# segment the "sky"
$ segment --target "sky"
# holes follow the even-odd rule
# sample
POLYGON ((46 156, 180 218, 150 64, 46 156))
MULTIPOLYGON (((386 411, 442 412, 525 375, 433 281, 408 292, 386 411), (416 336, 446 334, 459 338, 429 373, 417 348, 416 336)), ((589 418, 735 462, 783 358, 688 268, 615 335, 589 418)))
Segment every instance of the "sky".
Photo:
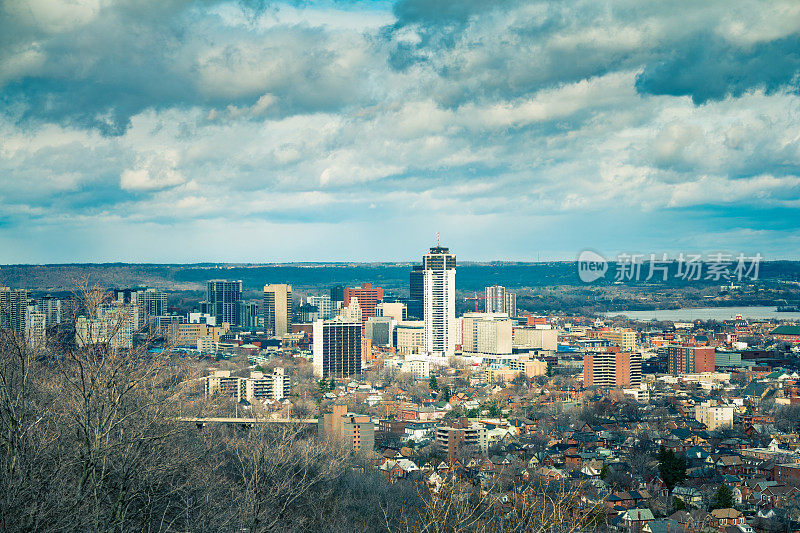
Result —
POLYGON ((604 253, 759 253, 768 259, 800 259, 800 3, 795 0, 622 1, 564 0, 231 1, 197 0, 3 0, 0 4, 0 263, 386 261, 418 259, 437 239, 464 260, 570 260, 586 248, 604 253))

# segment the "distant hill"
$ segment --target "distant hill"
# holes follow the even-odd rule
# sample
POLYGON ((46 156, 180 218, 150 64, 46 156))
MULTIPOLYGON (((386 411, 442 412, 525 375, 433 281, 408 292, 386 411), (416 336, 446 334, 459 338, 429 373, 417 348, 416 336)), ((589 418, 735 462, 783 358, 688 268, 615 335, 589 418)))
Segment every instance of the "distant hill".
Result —
MULTIPOLYGON (((72 289, 84 281, 106 287, 148 286, 176 290, 203 290, 207 279, 242 279, 246 290, 259 290, 266 283, 289 283, 300 289, 342 284, 349 285, 371 282, 401 294, 407 291, 411 263, 300 263, 278 264, 141 264, 110 263, 106 264, 16 265, 0 265, 0 285, 4 285, 38 291, 63 291, 72 289)), ((564 285, 585 285, 578 279, 575 262, 513 263, 477 263, 463 262, 458 265, 457 288, 464 291, 478 291, 491 284, 500 284, 513 288, 564 285)), ((774 261, 761 264, 760 279, 769 282, 783 281, 800 282, 800 261, 774 261)), ((607 285, 613 282, 615 266, 612 262, 606 278, 593 283, 607 285)), ((688 283, 672 277, 676 267, 673 263, 670 272, 670 279, 664 284, 674 286, 688 283)), ((725 282, 709 280, 690 283, 697 284, 720 284, 725 282)))

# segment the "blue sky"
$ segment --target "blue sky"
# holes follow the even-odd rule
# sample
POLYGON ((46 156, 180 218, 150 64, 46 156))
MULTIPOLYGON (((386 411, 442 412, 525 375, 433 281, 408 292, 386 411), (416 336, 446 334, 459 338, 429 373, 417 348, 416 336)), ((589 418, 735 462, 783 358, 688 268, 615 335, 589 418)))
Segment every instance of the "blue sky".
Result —
POLYGON ((737 252, 800 259, 800 4, 795 0, 698 2, 462 0, 376 2, 119 0, 5 0, 0 6, 0 263, 126 261, 163 262, 229 261, 406 260, 417 258, 437 235, 464 260, 574 259, 585 248, 615 253, 737 252))

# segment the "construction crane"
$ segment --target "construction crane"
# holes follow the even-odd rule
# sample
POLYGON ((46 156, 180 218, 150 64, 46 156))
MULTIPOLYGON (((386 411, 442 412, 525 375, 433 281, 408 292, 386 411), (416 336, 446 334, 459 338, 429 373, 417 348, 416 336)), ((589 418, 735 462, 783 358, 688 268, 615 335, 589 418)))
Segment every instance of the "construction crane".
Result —
POLYGON ((464 301, 470 301, 474 300, 475 313, 479 312, 479 308, 478 304, 479 300, 484 300, 487 298, 484 296, 478 296, 477 292, 475 292, 473 296, 464 298, 464 301))

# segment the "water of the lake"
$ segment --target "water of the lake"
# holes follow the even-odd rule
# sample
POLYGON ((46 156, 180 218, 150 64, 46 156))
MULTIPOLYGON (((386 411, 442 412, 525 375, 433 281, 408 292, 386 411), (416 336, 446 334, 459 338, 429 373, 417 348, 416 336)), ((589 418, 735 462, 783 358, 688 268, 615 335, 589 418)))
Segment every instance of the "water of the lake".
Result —
POLYGON ((688 322, 696 320, 715 320, 720 321, 734 319, 738 314, 747 319, 800 320, 800 312, 777 312, 775 306, 749 306, 747 307, 723 307, 701 308, 690 308, 667 310, 633 311, 615 311, 602 313, 606 316, 612 316, 623 315, 631 319, 642 321, 654 320, 688 322))

